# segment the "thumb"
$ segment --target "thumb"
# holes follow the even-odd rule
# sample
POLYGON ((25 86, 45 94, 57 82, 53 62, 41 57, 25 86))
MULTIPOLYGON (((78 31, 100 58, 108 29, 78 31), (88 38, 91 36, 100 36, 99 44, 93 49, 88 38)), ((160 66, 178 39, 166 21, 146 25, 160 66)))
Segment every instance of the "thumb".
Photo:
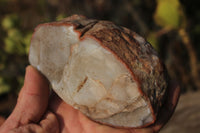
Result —
POLYGON ((30 121, 33 122, 38 122, 44 113, 46 109, 48 104, 49 92, 49 84, 46 78, 32 66, 28 66, 26 69, 26 71, 24 85, 21 90, 19 94, 18 101, 13 113, 15 115, 19 115, 20 117, 20 123, 25 124, 29 123, 30 121))

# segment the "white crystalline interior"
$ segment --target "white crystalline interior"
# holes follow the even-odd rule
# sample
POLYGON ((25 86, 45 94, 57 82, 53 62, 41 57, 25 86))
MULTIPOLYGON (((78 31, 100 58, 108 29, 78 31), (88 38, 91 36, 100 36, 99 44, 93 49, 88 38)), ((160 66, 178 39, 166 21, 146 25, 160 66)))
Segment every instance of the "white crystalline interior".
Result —
POLYGON ((50 81, 55 92, 66 102, 76 108, 89 117, 94 120, 100 122, 122 127, 138 127, 149 123, 153 121, 152 113, 147 102, 138 90, 139 89, 137 83, 133 79, 126 67, 109 51, 104 48, 96 41, 90 38, 86 38, 80 41, 77 33, 74 31, 72 26, 55 26, 45 25, 37 28, 31 43, 29 58, 30 63, 43 73, 50 81))

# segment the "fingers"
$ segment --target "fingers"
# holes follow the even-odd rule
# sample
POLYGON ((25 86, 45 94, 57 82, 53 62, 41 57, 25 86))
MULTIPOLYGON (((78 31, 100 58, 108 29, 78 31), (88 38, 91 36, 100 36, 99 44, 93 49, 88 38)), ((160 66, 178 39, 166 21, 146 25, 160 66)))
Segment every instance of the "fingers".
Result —
POLYGON ((31 122, 35 122, 35 123, 39 121, 43 115, 46 109, 48 104, 49 92, 48 82, 37 70, 30 66, 29 65, 26 69, 26 71, 24 85, 21 90, 18 99, 17 104, 13 112, 9 117, 4 123, 3 125, 7 130, 10 129, 18 127, 22 125, 27 124, 31 122), (4 126, 5 124, 6 126, 6 127, 4 126))
POLYGON ((57 119, 55 115, 51 112, 47 112, 44 117, 42 121, 38 124, 40 125, 34 124, 33 123, 31 124, 26 125, 16 128, 15 128, 9 131, 9 133, 59 133, 59 128, 57 119))
POLYGON ((40 125, 43 131, 46 131, 43 133, 59 133, 59 126, 58 121, 55 115, 56 114, 54 114, 51 112, 47 112, 47 113, 44 117, 44 118, 40 123, 40 125))
POLYGON ((161 109, 160 114, 158 114, 158 122, 157 120, 155 124, 154 124, 152 128, 153 128, 155 132, 158 132, 167 122, 171 117, 173 113, 178 102, 178 101, 180 94, 180 86, 175 82, 171 82, 170 86, 169 87, 168 94, 166 98, 166 101, 161 109))

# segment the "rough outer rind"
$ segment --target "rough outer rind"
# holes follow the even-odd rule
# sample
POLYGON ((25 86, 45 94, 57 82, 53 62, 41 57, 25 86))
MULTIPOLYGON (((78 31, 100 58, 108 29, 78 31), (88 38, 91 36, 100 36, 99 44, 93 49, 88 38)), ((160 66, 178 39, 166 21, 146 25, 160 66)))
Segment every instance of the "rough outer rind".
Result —
MULTIPOLYGON (((57 22, 47 23, 47 25, 52 25, 56 26, 63 25, 73 25, 75 31, 79 33, 80 39, 84 39, 86 37, 91 37, 99 41, 102 46, 111 52, 114 53, 117 58, 128 68, 132 75, 134 79, 138 82, 138 86, 140 86, 140 91, 146 98, 146 100, 150 102, 152 110, 156 119, 157 114, 164 100, 167 88, 167 84, 168 78, 166 70, 162 62, 158 57, 157 53, 150 44, 136 33, 126 28, 118 26, 111 22, 107 21, 100 21, 92 19, 88 19, 82 16, 75 15, 57 22)), ((41 25, 46 25, 45 23, 41 25)))

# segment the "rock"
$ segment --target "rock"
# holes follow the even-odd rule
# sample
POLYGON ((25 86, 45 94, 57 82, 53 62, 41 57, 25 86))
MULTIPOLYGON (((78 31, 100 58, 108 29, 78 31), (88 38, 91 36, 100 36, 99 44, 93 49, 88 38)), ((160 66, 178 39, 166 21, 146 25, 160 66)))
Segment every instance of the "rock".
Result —
POLYGON ((123 127, 127 128, 147 126, 155 122, 157 114, 164 100, 168 84, 167 72, 162 62, 159 58, 157 53, 149 43, 145 39, 134 32, 126 28, 118 26, 111 22, 91 19, 88 19, 82 16, 74 15, 63 20, 39 25, 36 29, 31 42, 29 58, 30 63, 45 75, 51 83, 54 90, 64 101, 80 111, 91 119, 101 123, 117 127, 123 127))

